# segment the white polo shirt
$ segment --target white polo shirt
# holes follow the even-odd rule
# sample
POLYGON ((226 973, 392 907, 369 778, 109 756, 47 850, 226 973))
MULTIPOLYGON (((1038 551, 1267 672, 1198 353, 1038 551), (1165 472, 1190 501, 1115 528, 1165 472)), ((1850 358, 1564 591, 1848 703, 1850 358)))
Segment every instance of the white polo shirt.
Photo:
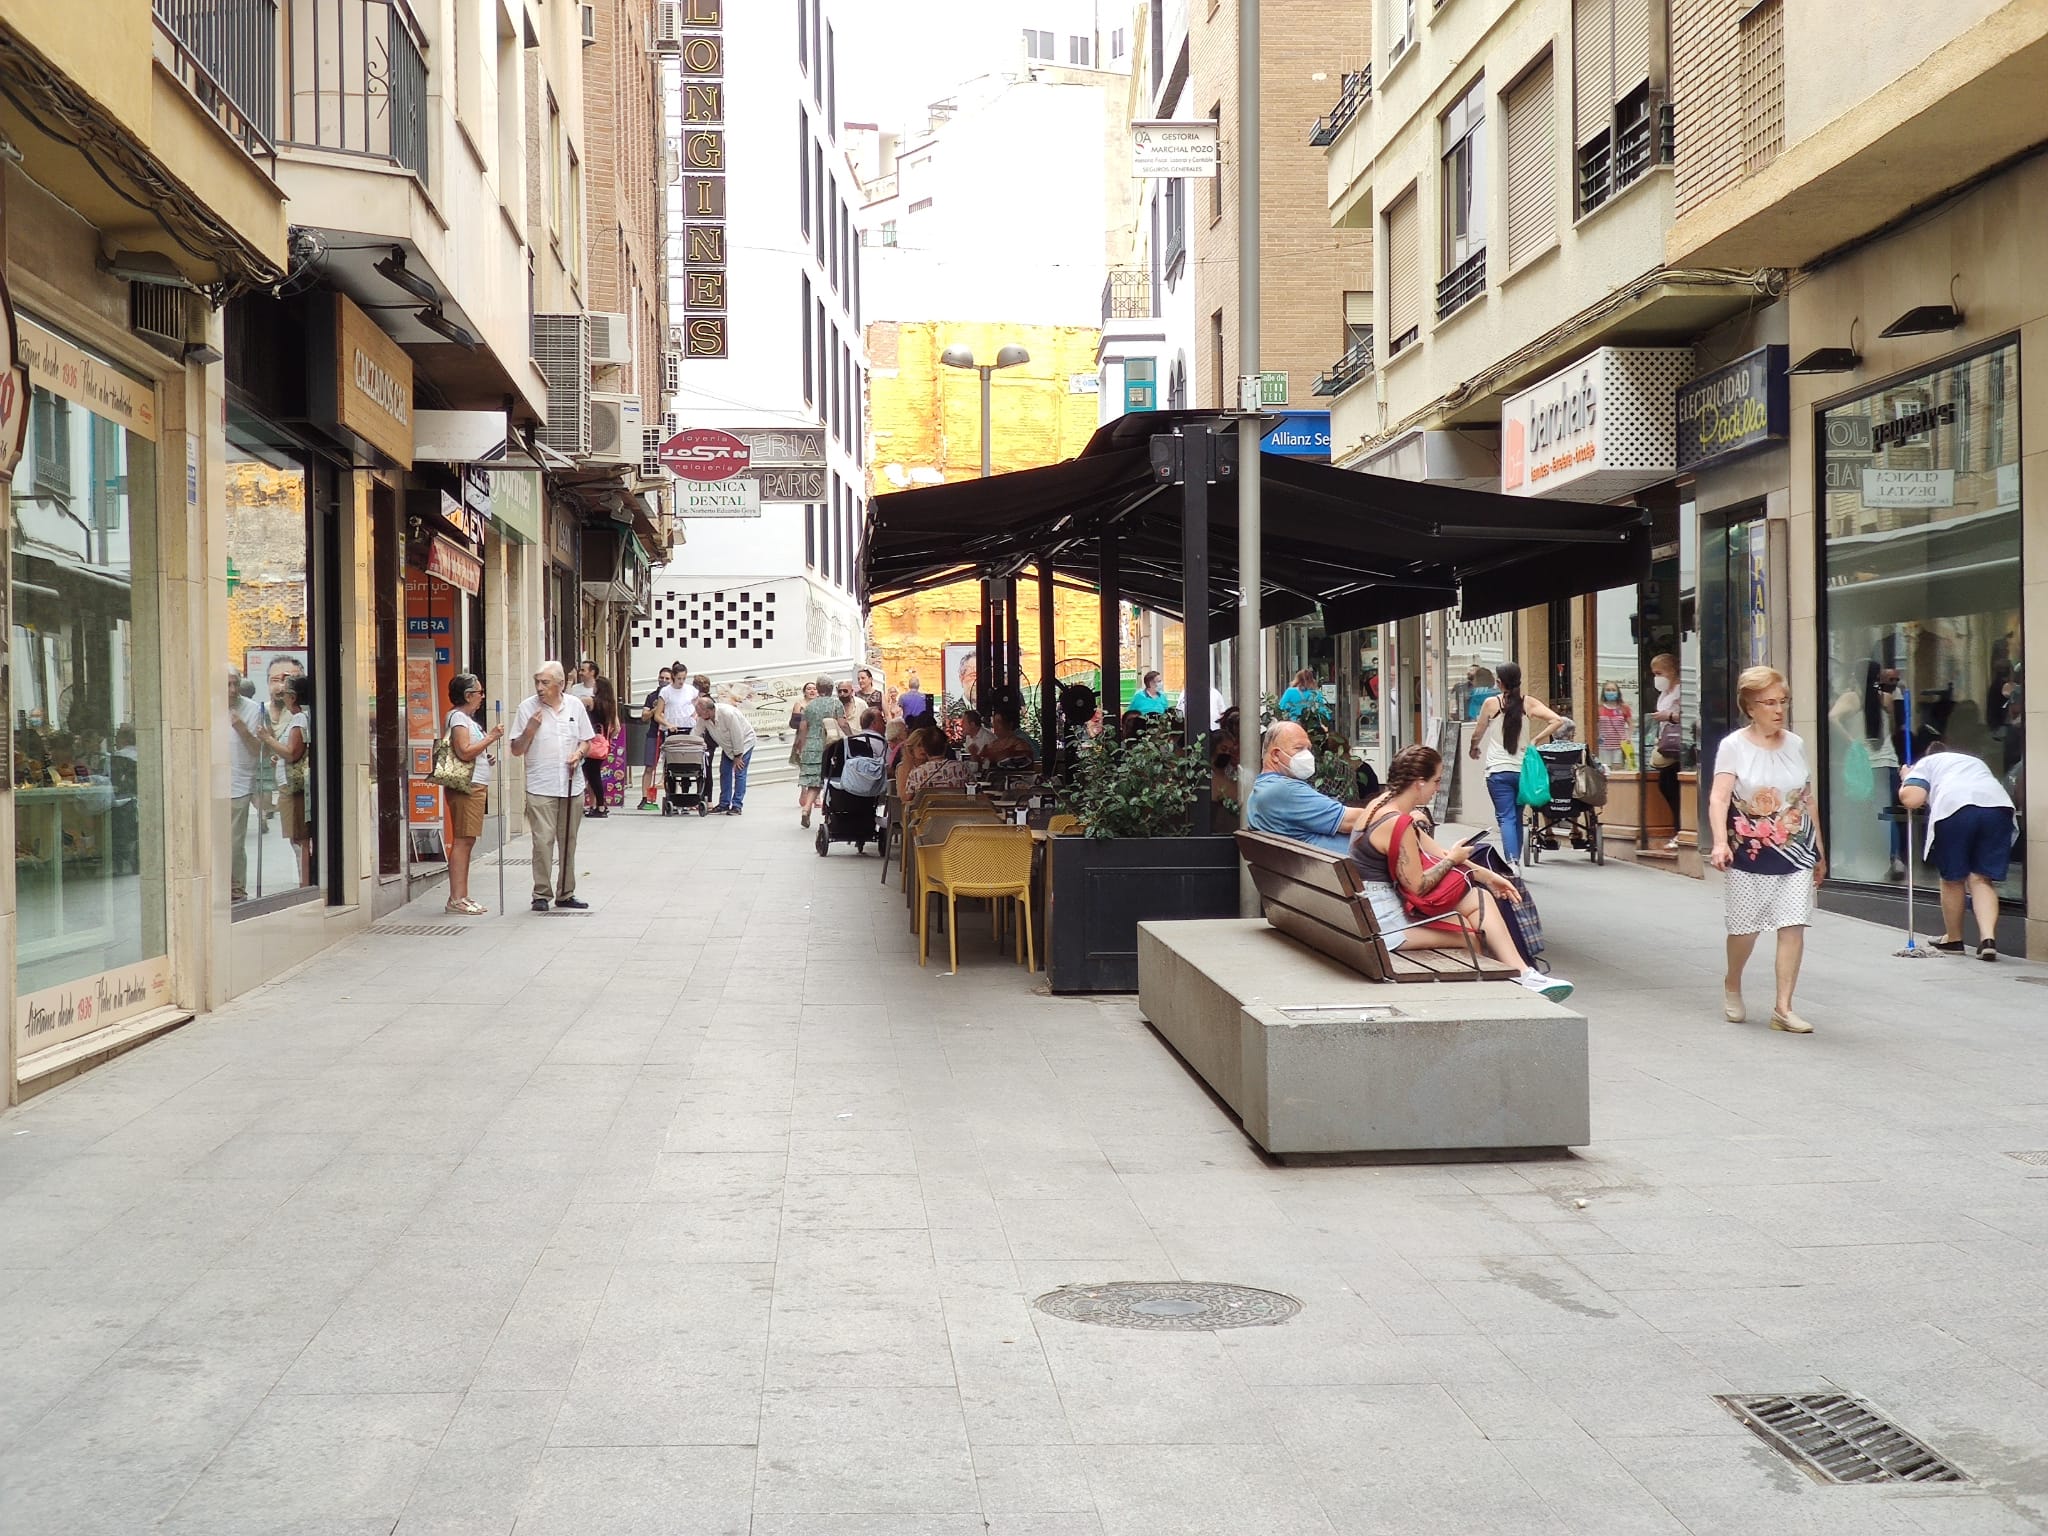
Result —
POLYGON ((537 695, 527 697, 518 708, 510 735, 516 741, 538 715, 541 723, 523 755, 526 771, 526 793, 532 796, 566 798, 577 792, 567 760, 579 746, 597 735, 582 702, 566 692, 560 707, 552 711, 544 707, 537 695))

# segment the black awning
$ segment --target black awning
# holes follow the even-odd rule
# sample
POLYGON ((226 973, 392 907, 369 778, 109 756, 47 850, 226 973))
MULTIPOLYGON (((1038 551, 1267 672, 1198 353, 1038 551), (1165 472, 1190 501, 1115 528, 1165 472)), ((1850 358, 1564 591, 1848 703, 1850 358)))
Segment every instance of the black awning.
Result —
MULTIPOLYGON (((1262 455, 1261 626, 1323 612, 1325 627, 1338 632, 1456 606, 1467 619, 1634 582, 1647 574, 1648 518, 1637 508, 1532 499, 1389 479, 1293 458, 1262 455)), ((1185 489, 1153 481, 1148 440, 1157 434, 1208 429, 1216 419, 1201 413, 1163 412, 1129 415, 1100 429, 1078 458, 1048 467, 876 497, 870 508, 861 587, 872 605, 969 577, 1013 575, 1044 561, 1061 577, 1092 586, 1097 580, 1105 541, 1114 541, 1121 592, 1136 603, 1178 616, 1182 613, 1182 529, 1185 489)), ((1209 487, 1210 612, 1227 633, 1239 603, 1236 484, 1226 482, 1209 487)))

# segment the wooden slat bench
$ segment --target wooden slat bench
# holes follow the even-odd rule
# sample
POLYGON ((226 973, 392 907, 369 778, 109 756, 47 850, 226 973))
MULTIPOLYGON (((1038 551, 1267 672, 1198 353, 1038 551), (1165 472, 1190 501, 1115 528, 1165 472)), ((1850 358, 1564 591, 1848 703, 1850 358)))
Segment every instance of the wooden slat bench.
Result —
POLYGON ((1262 832, 1239 831, 1235 838, 1263 901, 1266 919, 1273 927, 1375 982, 1403 983, 1514 980, 1519 969, 1492 961, 1471 942, 1455 949, 1388 948, 1350 859, 1294 840, 1262 832))

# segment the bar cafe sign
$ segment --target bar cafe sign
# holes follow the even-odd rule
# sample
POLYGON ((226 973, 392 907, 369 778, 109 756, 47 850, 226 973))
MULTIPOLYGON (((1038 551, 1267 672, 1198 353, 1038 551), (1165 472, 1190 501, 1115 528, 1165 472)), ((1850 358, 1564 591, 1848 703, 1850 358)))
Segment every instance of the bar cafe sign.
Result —
POLYGON ((1502 491, 1511 495, 1605 501, 1671 478, 1675 456, 1671 393, 1692 371, 1691 349, 1604 347, 1507 400, 1502 407, 1501 460, 1502 491))
POLYGON ((1680 385, 1675 396, 1677 468, 1682 471, 1712 466, 1788 438, 1789 432, 1789 396, 1786 346, 1766 346, 1680 385))

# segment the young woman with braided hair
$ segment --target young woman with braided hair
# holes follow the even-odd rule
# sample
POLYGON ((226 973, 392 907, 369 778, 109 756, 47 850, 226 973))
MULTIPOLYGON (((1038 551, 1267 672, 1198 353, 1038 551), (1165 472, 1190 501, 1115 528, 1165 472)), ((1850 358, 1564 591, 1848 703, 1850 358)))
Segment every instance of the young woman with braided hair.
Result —
POLYGON ((1470 846, 1446 849, 1412 823, 1412 814, 1436 796, 1443 770, 1442 755, 1428 746, 1415 745, 1398 752, 1388 766, 1384 791, 1367 809, 1365 826, 1352 840, 1351 857, 1388 949, 1463 948, 1471 937, 1493 961, 1516 968, 1518 982, 1556 1002, 1571 996, 1573 985, 1562 979, 1525 968, 1497 903, 1519 903, 1520 894, 1508 879, 1470 863, 1470 846), (1462 870, 1473 887, 1442 922, 1410 927, 1402 895, 1425 895, 1453 870, 1462 870))

